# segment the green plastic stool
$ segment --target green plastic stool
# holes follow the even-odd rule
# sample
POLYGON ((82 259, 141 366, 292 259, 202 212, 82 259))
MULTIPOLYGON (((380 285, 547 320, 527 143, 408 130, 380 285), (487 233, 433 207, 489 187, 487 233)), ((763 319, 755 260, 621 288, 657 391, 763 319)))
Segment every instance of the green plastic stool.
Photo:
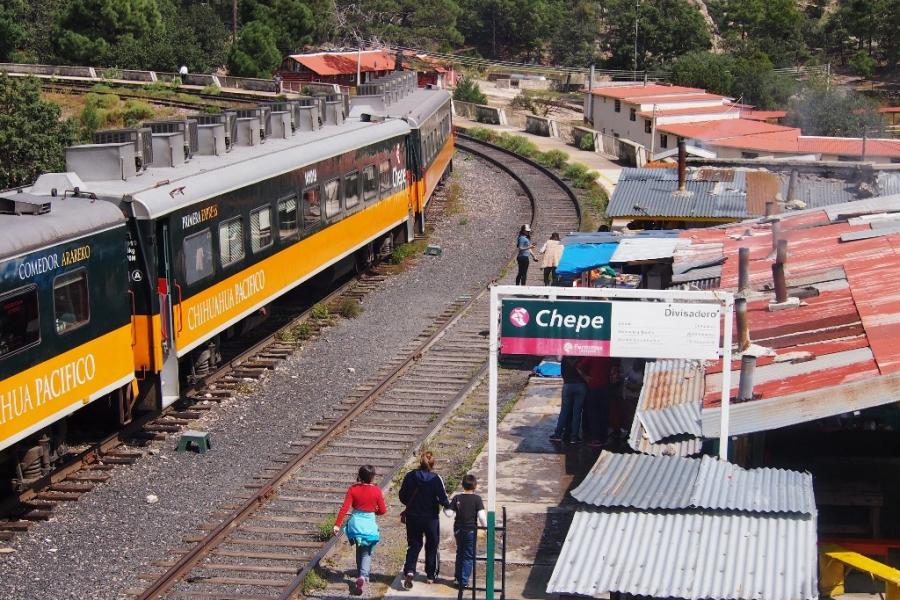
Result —
POLYGON ((187 430, 183 433, 179 441, 176 451, 187 451, 191 445, 195 445, 198 453, 203 454, 211 449, 211 442, 209 432, 187 430))

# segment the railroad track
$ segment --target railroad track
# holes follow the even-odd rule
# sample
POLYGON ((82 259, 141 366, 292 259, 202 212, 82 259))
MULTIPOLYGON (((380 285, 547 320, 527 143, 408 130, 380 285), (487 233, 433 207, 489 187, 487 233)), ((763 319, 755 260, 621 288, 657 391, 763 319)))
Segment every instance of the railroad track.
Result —
MULTIPOLYGON (((385 490, 414 453, 482 380, 487 370, 489 293, 485 288, 475 295, 457 298, 419 337, 400 351, 394 360, 337 406, 331 418, 314 425, 290 451, 280 453, 233 502, 212 515, 217 520, 202 527, 200 534, 184 538, 185 545, 169 552, 174 558, 152 562, 153 571, 139 574, 139 578, 150 582, 146 588, 126 591, 143 600, 157 598, 297 598, 307 575, 338 540, 329 536, 332 520, 360 463, 374 464, 379 473, 379 483, 385 490)), ((581 219, 573 192, 548 170, 475 140, 459 139, 456 146, 496 165, 518 179, 533 206, 533 228, 543 236, 555 231, 576 230, 581 219)), ((541 278, 535 268, 531 276, 541 278)))
MULTIPOLYGON (((202 111, 208 107, 228 108, 237 105, 256 105, 265 98, 251 98, 224 92, 214 95, 191 90, 182 90, 183 93, 200 98, 203 102, 190 102, 173 98, 157 97, 135 92, 124 91, 118 85, 113 93, 123 99, 138 99, 153 104, 196 111, 202 111)), ((83 81, 62 81, 41 78, 42 89, 47 92, 66 94, 85 94, 92 93, 92 88, 103 82, 83 81)), ((271 100, 276 99, 273 95, 271 100)))
MULTIPOLYGON (((82 495, 110 479, 112 470, 121 465, 131 465, 143 456, 145 452, 135 449, 134 445, 154 441, 164 441, 201 417, 218 403, 233 398, 249 380, 259 379, 267 371, 275 368, 279 361, 291 355, 302 340, 285 339, 281 334, 301 324, 312 321, 312 305, 299 312, 280 320, 277 326, 268 328, 270 332, 249 346, 234 354, 219 367, 182 394, 182 400, 161 411, 143 414, 127 425, 82 449, 24 491, 0 500, 0 515, 7 516, 6 520, 0 520, 0 541, 8 541, 18 532, 27 531, 33 522, 51 519, 53 508, 61 502, 77 501, 82 495)), ((350 280, 318 300, 317 304, 329 304, 340 298, 349 298, 357 301, 373 290, 388 275, 374 271, 350 280)), ((314 336, 323 324, 316 322, 309 330, 309 335, 314 336)))

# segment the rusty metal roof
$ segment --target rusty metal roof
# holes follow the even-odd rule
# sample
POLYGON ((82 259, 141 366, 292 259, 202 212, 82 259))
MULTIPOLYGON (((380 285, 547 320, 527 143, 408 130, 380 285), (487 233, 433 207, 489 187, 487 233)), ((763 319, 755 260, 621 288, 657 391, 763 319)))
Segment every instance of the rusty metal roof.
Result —
POLYGON ((667 438, 657 443, 651 443, 646 431, 638 418, 634 418, 628 441, 631 448, 638 452, 655 456, 679 456, 684 457, 697 455, 701 452, 703 440, 701 437, 687 436, 675 436, 667 438))
POLYGON ((818 597, 817 578, 816 517, 807 515, 702 511, 645 511, 620 509, 599 511, 584 510, 576 512, 546 591, 550 594, 578 594, 593 597, 610 592, 665 598, 757 600, 812 600, 818 597))
MULTIPOLYGON (((735 434, 776 428, 900 400, 900 386, 888 377, 900 372, 900 272, 900 234, 890 228, 895 214, 900 213, 900 194, 833 205, 822 209, 810 209, 779 215, 781 235, 788 242, 787 279, 790 294, 804 299, 797 309, 769 311, 772 295, 772 225, 764 220, 748 221, 714 228, 689 230, 681 234, 692 243, 675 251, 673 270, 720 255, 723 259, 720 289, 737 290, 737 253, 742 246, 750 249, 750 288, 747 312, 752 342, 771 349, 774 355, 758 359, 752 400, 732 406, 732 430, 735 434), (855 235, 867 232, 876 237, 855 235)), ((722 365, 720 361, 707 364, 702 420, 703 437, 716 436, 722 365)), ((732 398, 737 394, 739 359, 732 363, 732 398)), ((682 391, 674 390, 670 403, 682 391)))
POLYGON ((700 361, 686 360, 659 360, 646 364, 644 382, 641 392, 635 417, 640 420, 651 443, 657 443, 669 437, 682 434, 701 436, 700 414, 704 392, 704 374, 700 361))

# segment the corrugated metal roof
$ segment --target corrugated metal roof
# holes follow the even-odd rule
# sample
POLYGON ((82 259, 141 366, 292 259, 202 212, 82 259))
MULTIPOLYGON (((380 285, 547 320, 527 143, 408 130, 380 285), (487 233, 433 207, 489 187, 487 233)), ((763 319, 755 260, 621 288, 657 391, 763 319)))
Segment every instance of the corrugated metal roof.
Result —
POLYGON ((638 238, 622 238, 616 250, 610 259, 610 263, 626 263, 652 260, 671 259, 677 247, 688 242, 672 235, 671 237, 653 238, 642 237, 638 238))
POLYGON ((881 171, 876 175, 876 184, 879 195, 891 195, 900 194, 900 171, 895 172, 881 171))
POLYGON ((638 452, 655 456, 695 456, 701 452, 703 440, 699 437, 683 436, 670 437, 655 444, 651 442, 640 420, 636 417, 633 421, 628 441, 630 447, 638 452))
POLYGON ((637 595, 692 599, 779 600, 810 600, 818 598, 817 574, 816 518, 808 516, 686 511, 668 512, 642 512, 630 510, 576 512, 546 591, 552 594, 580 594, 593 597, 613 591, 637 595))
POLYGON ((647 364, 642 388, 635 417, 639 419, 652 443, 657 443, 671 436, 685 434, 701 436, 700 414, 705 386, 703 370, 700 362, 691 360, 659 360, 647 364))
POLYGON ((643 454, 619 454, 603 451, 581 484, 570 493, 575 499, 591 505, 607 507, 632 507, 646 509, 667 508, 681 508, 689 506, 701 463, 699 459, 664 456, 651 456, 643 454))
POLYGON ((618 454, 604 451, 579 486, 570 492, 575 499, 594 506, 609 508, 732 510, 736 511, 793 513, 815 515, 816 511, 811 474, 771 468, 744 469, 737 465, 706 456, 699 459, 673 456, 651 456, 643 454, 618 454))
POLYGON ((646 218, 670 217, 685 218, 716 218, 739 219, 747 216, 744 195, 740 192, 724 192, 718 193, 717 182, 686 180, 686 194, 677 193, 677 179, 651 179, 646 181, 620 178, 608 207, 606 214, 610 217, 632 216, 646 218))
POLYGON ((689 504, 701 508, 758 512, 792 512, 814 515, 816 511, 811 474, 772 468, 744 469, 736 465, 703 455, 689 504))

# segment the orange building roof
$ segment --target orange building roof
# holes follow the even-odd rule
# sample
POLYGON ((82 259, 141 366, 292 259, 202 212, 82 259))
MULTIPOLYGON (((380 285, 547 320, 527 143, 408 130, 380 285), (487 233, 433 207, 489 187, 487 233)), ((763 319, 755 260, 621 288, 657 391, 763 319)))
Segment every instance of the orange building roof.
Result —
POLYGON ((799 136, 799 129, 790 128, 763 122, 738 118, 684 123, 659 124, 656 128, 666 133, 689 139, 714 140, 739 136, 750 136, 755 134, 791 131, 796 131, 799 136))
POLYGON ((595 88, 591 91, 595 95, 619 99, 659 96, 665 96, 675 94, 706 94, 706 91, 702 89, 680 86, 656 84, 649 84, 645 85, 640 84, 636 85, 616 86, 595 88))
POLYGON ((359 53, 355 51, 349 52, 333 52, 291 55, 290 58, 320 76, 351 75, 356 73, 358 61, 361 72, 384 71, 393 70, 395 66, 395 58, 392 53, 382 50, 372 50, 359 53))
MULTIPOLYGON (((849 156, 862 158, 863 153, 863 140, 859 138, 843 138, 819 136, 802 136, 798 129, 783 128, 788 130, 712 140, 713 144, 718 146, 778 153, 817 154, 849 156)), ((874 138, 865 140, 865 157, 881 157, 900 158, 900 140, 874 138)))

